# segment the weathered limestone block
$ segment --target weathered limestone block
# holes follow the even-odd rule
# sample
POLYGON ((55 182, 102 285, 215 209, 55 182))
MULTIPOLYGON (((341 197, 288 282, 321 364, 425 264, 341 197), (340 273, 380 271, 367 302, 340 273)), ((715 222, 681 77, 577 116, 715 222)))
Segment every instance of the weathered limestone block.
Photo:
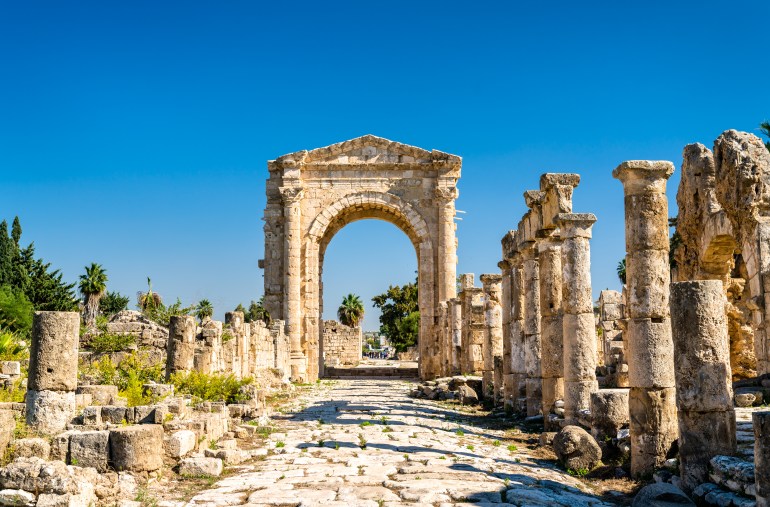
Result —
POLYGON ((628 339, 625 343, 627 349, 625 353, 629 362, 629 381, 631 386, 651 388, 673 387, 675 380, 673 368, 674 355, 672 343, 670 319, 665 318, 658 321, 648 318, 637 318, 629 321, 629 327, 626 335, 628 339))
POLYGON ((728 411, 700 412, 682 410, 678 412, 679 430, 679 451, 681 484, 684 491, 690 493, 700 484, 709 480, 708 465, 710 459, 718 455, 730 455, 735 453, 736 447, 736 429, 735 414, 732 410, 728 411))
POLYGON ((181 459, 179 466, 179 474, 183 476, 200 477, 204 477, 208 476, 212 477, 216 477, 222 474, 223 468, 223 463, 221 459, 209 457, 193 457, 181 459))
POLYGON ((11 377, 17 377, 21 375, 21 363, 18 361, 0 361, 0 374, 7 375, 11 377))
POLYGON ((15 421, 14 412, 10 410, 0 410, 0 456, 4 455, 7 447, 11 440, 12 439, 15 427, 15 421))
POLYGON ((596 466, 601 460, 601 450, 599 446, 592 436, 582 428, 578 426, 565 426, 553 439, 552 445, 559 460, 565 468, 577 471, 580 470, 590 470, 596 466))
POLYGON ((177 458, 183 457, 195 449, 197 442, 197 437, 196 433, 190 430, 179 430, 171 434, 166 441, 165 451, 170 457, 177 458))
POLYGON ((26 419, 27 425, 44 434, 52 434, 63 430, 73 417, 76 407, 75 392, 40 391, 28 390, 26 396, 26 419))
POLYGON ((77 386, 78 353, 80 320, 80 314, 76 312, 36 312, 33 319, 33 324, 28 381, 28 389, 34 391, 49 391, 74 392, 77 386))
POLYGON ((90 394, 92 398, 93 403, 97 405, 111 405, 115 403, 118 398, 118 387, 113 385, 82 385, 77 387, 76 394, 90 394))
POLYGON ((70 437, 74 434, 79 432, 75 430, 68 430, 52 437, 51 442, 51 446, 50 459, 62 461, 68 463, 69 461, 69 447, 70 437))
POLYGON ((129 409, 125 407, 121 406, 108 405, 101 407, 101 417, 103 422, 118 425, 122 424, 127 421, 127 413, 129 409))
POLYGON ((619 431, 629 424, 629 389, 602 389, 595 392, 591 393, 590 404, 590 410, 592 419, 591 434, 598 441, 604 441, 607 437, 612 438, 616 438, 619 431))
POLYGON ((40 458, 45 460, 49 459, 51 447, 48 441, 41 438, 24 438, 20 439, 14 440, 12 446, 12 459, 21 458, 29 458, 33 457, 40 458))
POLYGON ((85 432, 76 432, 71 434, 69 440, 69 463, 82 467, 93 467, 99 472, 106 472, 108 469, 108 464, 110 456, 109 439, 110 431, 89 431, 85 432))
POLYGON ((162 424, 165 420, 165 416, 169 413, 167 405, 159 404, 157 405, 146 405, 133 407, 133 417, 130 417, 132 409, 130 407, 126 415, 132 420, 128 421, 137 424, 162 424))
POLYGON ((23 490, 13 489, 4 489, 0 491, 0 505, 4 506, 23 507, 33 507, 38 503, 35 494, 23 490))
POLYGON ((149 424, 121 427, 110 430, 109 440, 110 444, 110 459, 114 469, 120 471, 154 471, 162 467, 163 441, 163 429, 162 425, 149 424))
POLYGON ((643 388, 631 386, 629 393, 629 405, 632 471, 632 475, 641 476, 659 466, 664 462, 666 457, 678 435, 677 412, 675 402, 675 388, 643 388))
POLYGON ((170 318, 168 335, 167 354, 166 372, 167 378, 175 372, 184 372, 193 370, 195 358, 196 324, 193 316, 174 316, 170 318))
POLYGON ((83 425, 88 425, 93 426, 102 424, 101 413, 101 406, 89 406, 84 408, 81 416, 83 425))
POLYGON ((757 507, 770 507, 770 411, 765 411, 761 412, 753 412, 752 417, 755 439, 754 450, 755 448, 755 471, 757 507))
POLYGON ((656 483, 645 486, 641 489, 634 498, 632 507, 694 507, 695 505, 684 492, 672 484, 668 483, 656 483))

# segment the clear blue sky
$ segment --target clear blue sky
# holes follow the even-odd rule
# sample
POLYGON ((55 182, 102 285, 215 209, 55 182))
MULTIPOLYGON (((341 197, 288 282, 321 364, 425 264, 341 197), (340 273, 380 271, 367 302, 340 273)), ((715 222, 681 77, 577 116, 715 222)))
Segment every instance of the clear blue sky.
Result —
MULTIPOLYGON (((579 172, 583 179, 574 196, 575 210, 597 214, 592 251, 594 290, 618 287, 614 266, 624 255, 622 188, 610 171, 626 159, 668 159, 680 167, 682 147, 689 142, 711 143, 726 128, 757 132, 758 122, 770 117, 768 34, 770 1, 747 0, 739 2, 605 2, 600 7, 578 2, 148 2, 0 2, 0 219, 20 215, 26 241, 34 240, 39 253, 73 282, 90 261, 106 266, 110 288, 134 297, 150 275, 161 295, 191 303, 205 297, 214 303, 217 316, 262 294, 262 274, 256 263, 263 255, 262 215, 267 160, 300 149, 312 149, 369 133, 410 144, 460 155, 464 159, 458 208, 467 211, 459 225, 459 272, 496 272, 501 238, 525 212, 522 191, 536 187, 541 172, 579 172)), ((332 317, 344 293, 357 292, 367 301, 390 283, 410 282, 416 268, 415 253, 403 234, 389 224, 365 221, 345 227, 329 246, 324 272, 326 317, 332 317)), ((364 328, 377 329, 376 313, 369 309, 364 328)), ((677 174, 669 181, 674 215, 677 174)))

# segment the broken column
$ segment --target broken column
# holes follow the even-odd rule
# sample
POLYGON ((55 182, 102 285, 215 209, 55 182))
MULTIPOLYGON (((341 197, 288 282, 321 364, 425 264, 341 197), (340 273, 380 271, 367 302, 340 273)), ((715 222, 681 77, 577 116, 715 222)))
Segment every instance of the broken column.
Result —
POLYGON ((679 446, 681 486, 688 495, 696 486, 709 480, 708 465, 710 459, 717 455, 733 455, 736 450, 736 423, 732 400, 733 396, 731 378, 729 340, 725 310, 726 301, 722 282, 718 279, 672 283, 670 289, 671 323, 675 358, 676 397, 680 435, 679 446))
POLYGON ((33 319, 32 338, 28 378, 28 391, 26 395, 26 424, 38 432, 49 434, 64 430, 76 411, 75 394, 77 383, 80 314, 76 312, 36 312, 33 319))
POLYGON ((752 417, 755 440, 754 446, 755 452, 755 473, 756 495, 757 507, 770 507, 770 411, 764 411, 762 412, 753 412, 752 417))
POLYGON ((196 324, 194 316, 171 316, 169 324, 169 333, 167 345, 166 379, 170 379, 171 375, 177 372, 188 372, 194 370, 196 329, 196 324))
POLYGON ((595 374, 596 368, 597 346, 590 269, 590 242, 592 225, 597 220, 593 214, 564 213, 557 216, 563 242, 561 246, 563 282, 562 286, 563 330, 564 378, 565 383, 564 387, 565 419, 567 424, 574 424, 579 411, 590 409, 591 393, 599 390, 595 374))
POLYGON ((626 161, 613 170, 613 176, 623 184, 625 199, 626 272, 629 316, 627 335, 630 392, 629 397, 631 452, 631 472, 633 477, 648 476, 664 462, 673 442, 677 439, 678 429, 676 417, 673 347, 669 314, 669 285, 670 279, 668 223, 668 201, 665 194, 666 182, 674 170, 673 163, 665 161, 626 161))
POLYGON ((494 400, 499 399, 500 384, 495 384, 495 357, 501 365, 503 352, 502 321, 502 308, 501 304, 502 292, 502 276, 497 274, 482 274, 480 278, 485 296, 485 323, 484 342, 482 347, 483 361, 482 387, 484 396, 494 400))

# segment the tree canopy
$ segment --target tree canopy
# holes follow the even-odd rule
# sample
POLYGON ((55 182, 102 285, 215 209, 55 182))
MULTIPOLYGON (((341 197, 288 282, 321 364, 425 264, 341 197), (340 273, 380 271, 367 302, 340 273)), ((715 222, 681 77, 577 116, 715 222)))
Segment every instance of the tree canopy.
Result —
POLYGON ((338 309, 337 314, 340 321, 343 324, 350 327, 357 327, 360 323, 364 315, 364 307, 359 295, 349 294, 344 297, 342 302, 338 309))
POLYGON ((373 306, 381 309, 380 322, 380 333, 386 336, 392 345, 397 351, 402 352, 417 344, 419 332, 419 317, 418 290, 416 281, 402 286, 390 286, 386 292, 372 298, 373 306))

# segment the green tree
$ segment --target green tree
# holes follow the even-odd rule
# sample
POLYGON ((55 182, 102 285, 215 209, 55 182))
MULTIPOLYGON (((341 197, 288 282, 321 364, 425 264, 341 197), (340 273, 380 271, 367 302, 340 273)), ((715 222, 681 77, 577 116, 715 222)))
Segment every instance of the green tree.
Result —
POLYGON ((399 286, 390 286, 386 292, 372 298, 373 306, 381 309, 380 322, 380 333, 386 336, 396 350, 402 352, 416 344, 419 334, 419 311, 417 282, 399 286), (412 325, 416 319, 417 326, 412 325), (407 323, 401 324, 406 319, 407 323))
POLYGON ((127 309, 130 300, 128 296, 124 296, 118 292, 109 291, 99 300, 99 308, 101 313, 106 316, 111 316, 119 312, 127 309))
POLYGON ((199 321, 203 324, 205 320, 212 317, 214 311, 213 306, 210 301, 206 299, 202 299, 196 306, 195 314, 199 321))
POLYGON ((84 299, 84 303, 83 316, 85 324, 88 329, 95 329, 96 318, 99 313, 99 302, 106 290, 107 277, 105 269, 100 264, 93 263, 85 268, 85 274, 79 276, 79 281, 78 288, 84 299))
POLYGON ((4 330, 18 335, 25 338, 29 336, 31 329, 34 310, 33 306, 24 293, 9 286, 2 286, 0 289, 0 330, 4 330))
POLYGON ((349 294, 344 297, 342 303, 337 310, 337 314, 340 321, 343 324, 350 327, 357 327, 361 321, 364 315, 364 307, 359 295, 349 294))
MULTIPOLYGON (((770 122, 766 121, 765 121, 760 124, 760 130, 763 136, 768 137, 766 138, 770 139, 770 122)), ((765 142, 766 149, 767 148, 770 152, 770 140, 769 140, 765 142)))
POLYGON ((235 311, 243 311, 244 315, 244 320, 248 323, 256 321, 262 321, 268 326, 271 321, 270 313, 264 308, 264 295, 256 302, 252 300, 247 311, 243 306, 244 305, 239 304, 235 311))

